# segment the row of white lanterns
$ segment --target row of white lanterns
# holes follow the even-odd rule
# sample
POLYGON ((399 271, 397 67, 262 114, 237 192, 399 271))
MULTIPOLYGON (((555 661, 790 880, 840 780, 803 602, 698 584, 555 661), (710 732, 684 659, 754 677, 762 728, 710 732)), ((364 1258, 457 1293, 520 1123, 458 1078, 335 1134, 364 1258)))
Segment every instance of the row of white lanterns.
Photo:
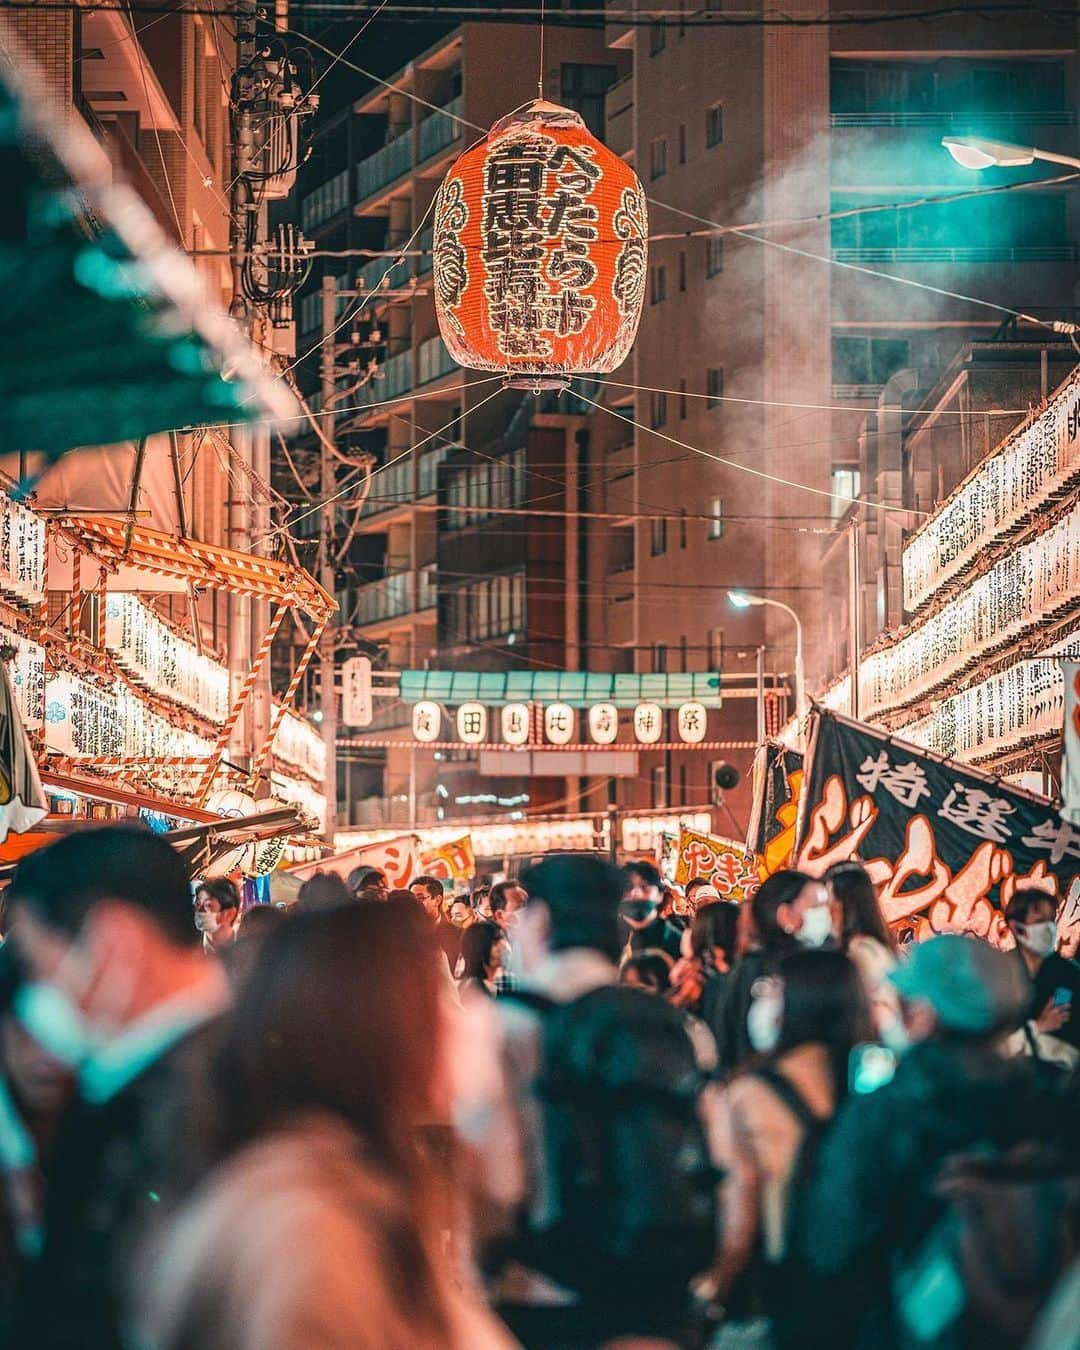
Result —
MULTIPOLYGON (((555 745, 576 743, 578 736, 577 712, 570 704, 555 702, 543 706, 541 712, 545 742, 555 745)), ((483 703, 467 702, 457 708, 455 720, 457 739, 468 745, 484 744, 489 738, 489 709, 483 703)), ((500 708, 499 723, 502 743, 512 746, 524 746, 530 742, 533 708, 527 703, 509 703, 500 708)), ((645 701, 637 704, 633 710, 634 741, 643 745, 656 744, 664 738, 665 710, 659 703, 645 701)), ((586 719, 590 740, 597 745, 615 744, 619 727, 619 710, 614 703, 597 703, 588 707, 586 719)), ((689 701, 677 707, 675 718, 679 740, 690 745, 705 741, 708 721, 707 709, 701 702, 689 701)), ((414 738, 422 744, 438 741, 442 733, 443 710, 440 704, 421 700, 412 707, 412 727, 414 738)))

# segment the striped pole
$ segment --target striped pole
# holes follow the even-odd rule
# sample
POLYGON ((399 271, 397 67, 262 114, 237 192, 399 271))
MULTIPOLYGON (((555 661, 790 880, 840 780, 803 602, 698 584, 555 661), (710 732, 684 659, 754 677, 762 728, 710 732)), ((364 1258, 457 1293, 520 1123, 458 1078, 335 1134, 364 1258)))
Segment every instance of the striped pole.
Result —
POLYGON ((317 648, 330 616, 326 615, 318 621, 314 627, 304 651, 272 721, 267 736, 253 761, 248 787, 250 791, 258 779, 265 761, 271 749, 281 722, 291 706, 292 702, 300 683, 317 648))
POLYGON ((208 798, 223 755, 227 747, 233 730, 253 689, 262 667, 269 655, 271 647, 285 616, 287 606, 280 606, 276 610, 257 651, 255 658, 241 686, 229 715, 222 727, 202 780, 196 793, 196 803, 202 807, 208 798))

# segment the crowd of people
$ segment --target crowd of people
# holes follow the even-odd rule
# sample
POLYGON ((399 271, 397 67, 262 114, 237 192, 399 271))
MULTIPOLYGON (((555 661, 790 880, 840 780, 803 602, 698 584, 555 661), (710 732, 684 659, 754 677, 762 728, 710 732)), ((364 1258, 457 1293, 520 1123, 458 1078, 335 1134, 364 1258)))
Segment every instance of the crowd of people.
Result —
POLYGON ((898 948, 861 863, 841 862, 819 877, 778 871, 741 905, 722 900, 706 879, 675 889, 645 860, 620 869, 592 854, 548 855, 518 877, 458 893, 431 875, 395 891, 377 868, 313 875, 288 913, 267 905, 244 912, 229 881, 192 882, 179 855, 148 830, 112 827, 76 832, 22 860, 9 884, 0 966, 0 1346, 100 1350, 591 1350, 596 1347, 906 1350, 1072 1350, 1080 1346, 1079 965, 1060 951, 1051 898, 1018 888, 1003 911, 1013 948, 954 933, 898 948))

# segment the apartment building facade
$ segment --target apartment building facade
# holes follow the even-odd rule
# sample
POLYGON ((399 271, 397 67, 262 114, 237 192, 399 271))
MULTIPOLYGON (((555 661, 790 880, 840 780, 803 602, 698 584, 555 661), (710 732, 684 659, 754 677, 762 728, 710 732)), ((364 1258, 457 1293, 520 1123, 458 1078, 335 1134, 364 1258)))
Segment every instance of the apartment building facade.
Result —
MULTIPOLYGON (((933 21, 858 25, 661 27, 607 25, 611 50, 632 53, 632 74, 607 93, 608 142, 632 160, 647 188, 653 234, 688 234, 651 244, 649 299, 634 352, 622 373, 606 383, 604 402, 640 426, 609 425, 606 457, 590 478, 590 505, 687 513, 678 529, 643 520, 593 529, 590 536, 591 640, 621 649, 627 668, 745 670, 761 644, 769 672, 792 672, 795 625, 777 606, 731 607, 728 589, 742 589, 793 608, 803 623, 810 690, 821 689, 849 653, 849 520, 858 514, 860 642, 903 618, 899 562, 905 536, 1013 423, 988 415, 992 408, 1024 409, 1040 388, 1039 356, 1024 379, 991 379, 953 402, 950 416, 964 426, 964 461, 926 433, 912 473, 904 470, 899 433, 965 343, 988 344, 1014 308, 1039 316, 1071 317, 1080 223, 1067 185, 1001 195, 959 195, 1044 175, 1038 166, 978 174, 959 168, 939 144, 945 134, 978 134, 1076 152, 1076 26, 1031 15, 991 21, 972 10, 933 21), (700 234, 709 222, 751 227, 740 233, 700 234), (853 510, 859 496, 891 508, 853 510), (927 207, 919 199, 941 195, 959 198, 927 207)), ((700 795, 701 765, 688 753, 624 786, 626 805, 645 805, 658 790, 673 807, 700 795)), ((750 704, 731 704, 724 730, 735 742, 754 737, 750 704)), ((788 12, 814 18, 822 6, 806 4, 788 12)), ((749 756, 737 749, 730 758, 745 771, 749 756)))

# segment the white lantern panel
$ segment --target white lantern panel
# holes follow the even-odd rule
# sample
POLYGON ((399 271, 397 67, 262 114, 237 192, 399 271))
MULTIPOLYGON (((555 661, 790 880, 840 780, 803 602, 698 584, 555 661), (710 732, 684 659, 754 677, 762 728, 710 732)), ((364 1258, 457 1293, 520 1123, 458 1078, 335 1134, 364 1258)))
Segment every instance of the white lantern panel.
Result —
POLYGON ((644 744, 652 744, 660 741, 663 733, 663 710, 658 704, 651 702, 644 702, 637 705, 634 710, 634 727, 635 737, 638 742, 644 744))
POLYGON ((603 745, 615 743, 618 732, 618 710, 613 703, 600 703, 590 706, 588 713, 588 722, 590 738, 594 743, 603 745))
POLYGON ((461 705, 457 712, 457 729, 459 739, 466 744, 480 744, 486 740, 488 711, 485 705, 473 701, 461 705))
POLYGON ((677 716, 678 735, 681 741, 690 744, 697 744, 705 739, 707 727, 707 712, 703 704, 694 700, 680 705, 677 716))
POLYGON ((548 742, 558 745, 568 744, 574 739, 576 728, 576 721, 574 709, 566 703, 556 702, 546 706, 544 710, 544 718, 545 736, 548 742))
POLYGON ((438 740, 441 728, 442 712, 439 704, 428 701, 420 701, 413 706, 412 715, 412 727, 414 739, 424 743, 429 743, 438 740))
POLYGON ((504 706, 501 711, 501 729, 503 741, 507 744, 517 746, 526 744, 529 738, 530 724, 530 709, 528 704, 512 703, 504 706))

